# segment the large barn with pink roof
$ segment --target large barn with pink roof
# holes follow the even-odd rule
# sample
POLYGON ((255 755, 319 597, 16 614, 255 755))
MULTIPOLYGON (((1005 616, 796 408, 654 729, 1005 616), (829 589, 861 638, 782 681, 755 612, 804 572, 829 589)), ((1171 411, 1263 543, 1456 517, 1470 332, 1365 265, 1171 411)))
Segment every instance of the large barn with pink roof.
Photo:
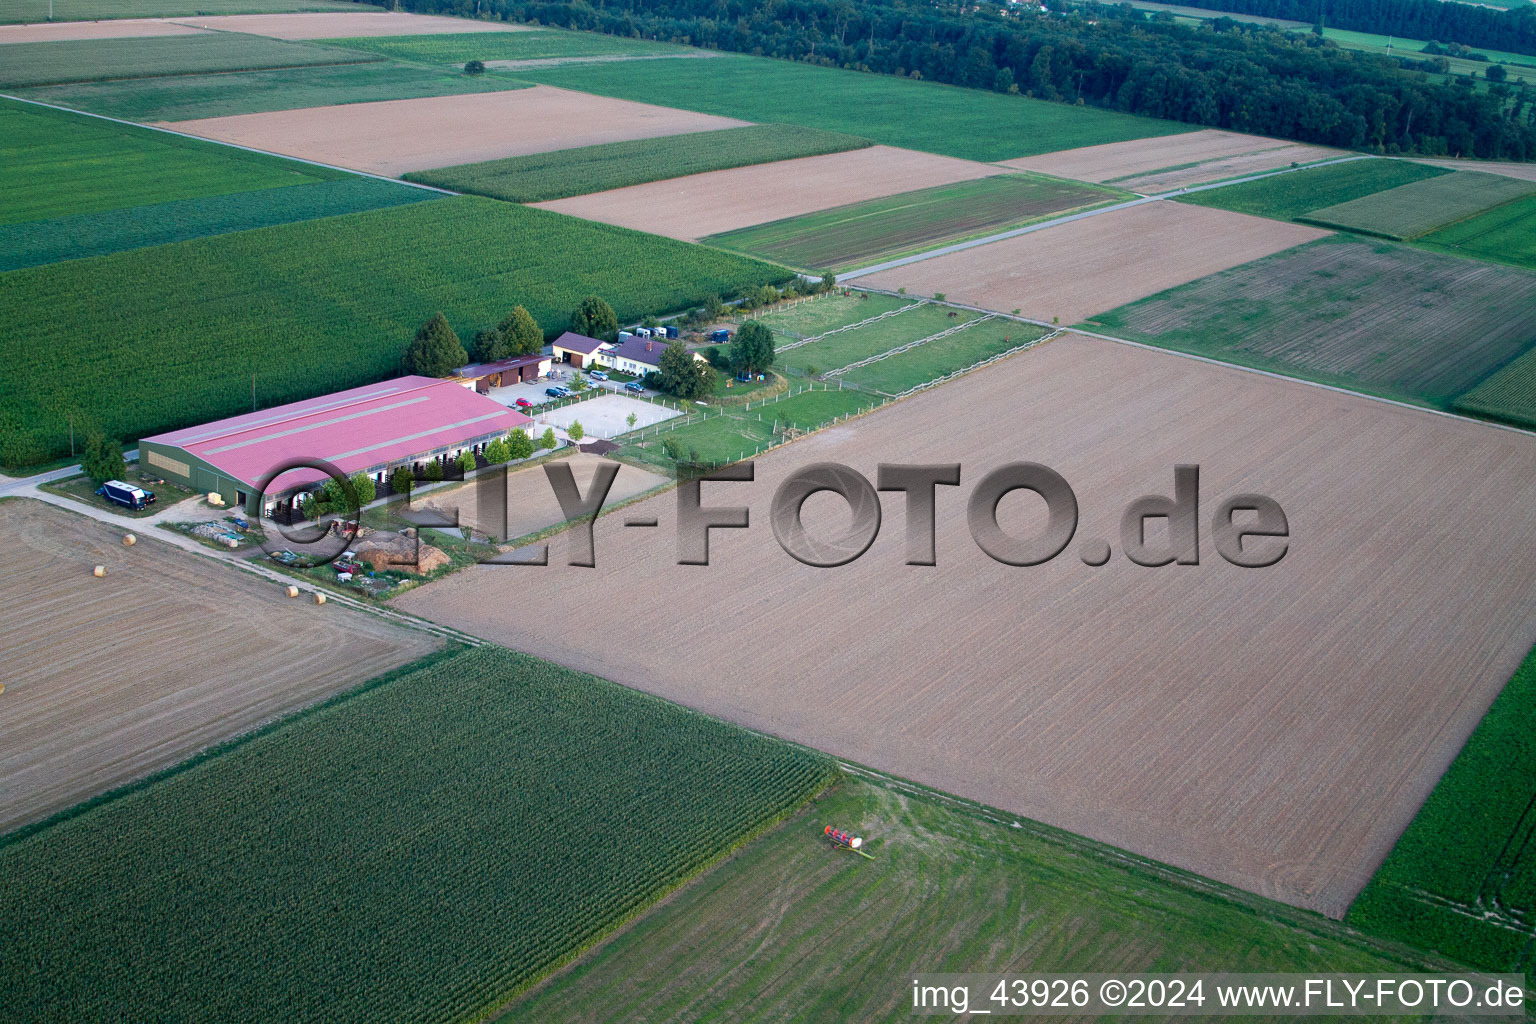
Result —
MULTIPOLYGON (((141 468, 200 492, 219 492, 225 501, 256 514, 255 499, 268 475, 297 459, 322 460, 349 476, 361 472, 381 483, 400 465, 421 469, 429 460, 453 460, 466 450, 478 452, 489 442, 531 422, 530 418, 478 393, 460 381, 408 376, 141 439, 139 449, 141 468)), ((325 475, 316 469, 290 469, 275 477, 265 488, 267 510, 278 500, 292 500, 322 483, 325 475)))

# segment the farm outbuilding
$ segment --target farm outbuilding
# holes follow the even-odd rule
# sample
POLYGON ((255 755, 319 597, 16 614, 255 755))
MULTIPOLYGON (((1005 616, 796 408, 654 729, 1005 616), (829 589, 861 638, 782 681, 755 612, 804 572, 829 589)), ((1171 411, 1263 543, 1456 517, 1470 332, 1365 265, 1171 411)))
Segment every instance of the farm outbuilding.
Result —
POLYGON ((550 372, 554 357, 548 355, 536 354, 465 366, 455 371, 463 384, 484 395, 493 389, 520 383, 531 383, 550 372))
POLYGON ((557 338, 552 346, 553 361, 568 363, 579 369, 585 367, 614 346, 609 343, 567 331, 557 338))
POLYGON ((451 460, 531 422, 530 418, 477 393, 461 381, 408 376, 144 438, 138 447, 141 467, 202 493, 219 493, 227 503, 245 508, 251 514, 269 514, 278 503, 293 504, 325 481, 319 469, 294 469, 283 473, 269 483, 260 509, 254 507, 264 478, 287 463, 303 458, 324 460, 349 476, 362 471, 382 484, 398 466, 420 469, 430 460, 451 460))

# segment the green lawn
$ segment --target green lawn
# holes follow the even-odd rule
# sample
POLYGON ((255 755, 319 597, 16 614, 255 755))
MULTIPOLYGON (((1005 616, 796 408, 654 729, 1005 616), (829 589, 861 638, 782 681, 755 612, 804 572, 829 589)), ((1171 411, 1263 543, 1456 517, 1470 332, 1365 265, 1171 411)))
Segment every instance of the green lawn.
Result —
POLYGON ((440 194, 378 179, 351 177, 285 188, 271 188, 137 206, 17 224, 0 224, 0 271, 89 257, 255 228, 333 216, 440 198, 440 194))
POLYGON ((983 315, 969 310, 958 310, 939 304, 929 303, 863 326, 833 334, 820 340, 778 353, 775 367, 804 373, 825 373, 978 318, 983 315))
POLYGON ((1014 816, 911 787, 853 777, 691 885, 608 943, 513 1004, 497 1024, 544 1022, 716 1021, 897 1022, 913 1020, 910 980, 918 972, 1408 972, 1437 965, 1384 947, 1332 921, 1177 872, 1014 816), (863 836, 873 861, 835 850, 821 833, 828 825, 863 836))
POLYGON ((1413 239, 1443 226, 1454 224, 1536 192, 1536 183, 1493 174, 1473 171, 1457 171, 1452 173, 1419 180, 1382 192, 1311 211, 1304 219, 1309 222, 1402 240, 1413 239))
POLYGON ((759 122, 789 122, 870 138, 880 143, 983 161, 994 161, 1083 146, 1191 131, 1190 126, 1087 107, 1080 107, 948 85, 758 57, 730 54, 707 60, 632 62, 532 69, 518 73, 522 78, 561 87, 759 122))
POLYGON ((0 318, 29 328, 0 335, 0 360, 8 369, 9 402, 0 422, 0 460, 9 465, 42 463, 68 447, 67 416, 88 408, 111 434, 127 439, 248 410, 253 373, 260 402, 266 406, 365 383, 398 373, 400 355, 418 325, 440 309, 466 339, 523 303, 549 332, 559 332, 582 297, 601 293, 625 321, 695 305, 710 294, 727 294, 785 279, 782 269, 711 249, 488 199, 459 197, 252 230, 0 274, 0 318))
POLYGON ((917 299, 869 292, 841 290, 806 299, 777 310, 748 318, 758 320, 771 328, 778 337, 780 347, 788 341, 822 334, 830 330, 850 325, 912 304, 917 299))
POLYGON ((0 102, 0 189, 6 200, 0 207, 0 224, 13 224, 131 207, 160 202, 311 183, 345 177, 343 173, 144 129, 6 100, 0 102))
POLYGON ((605 144, 449 167, 405 175, 410 180, 515 202, 539 202, 722 169, 863 148, 872 144, 866 139, 789 124, 764 124, 605 144))
POLYGON ((184 120, 347 103, 419 98, 526 88, 529 84, 494 74, 467 76, 455 71, 416 67, 381 60, 360 64, 333 65, 202 75, 181 75, 36 87, 15 91, 18 96, 116 117, 145 122, 184 120))
POLYGON ((931 382, 1043 336, 1048 332, 1042 328, 1005 319, 995 319, 976 324, 945 338, 925 343, 905 352, 885 358, 840 375, 844 381, 891 395, 895 395, 931 382))
POLYGON ((1282 220, 1299 218, 1315 210, 1371 195, 1414 182, 1453 173, 1448 170, 1402 160, 1360 159, 1285 173, 1254 181, 1207 190, 1179 197, 1178 201, 1282 220))
POLYGON ((494 31, 478 33, 328 39, 323 42, 327 45, 347 48, 412 62, 461 65, 475 58, 488 63, 499 60, 540 60, 553 58, 634 54, 675 54, 700 52, 694 48, 590 32, 568 31, 560 28, 521 32, 494 31))
POLYGON ((1530 918, 1536 910, 1536 654, 1535 650, 1505 688, 1374 877, 1350 909, 1347 920, 1358 927, 1483 968, 1530 974, 1536 971, 1536 947, 1532 941, 1530 918))
POLYGON ((934 248, 944 244, 998 232, 1111 201, 1134 198, 1130 192, 1035 174, 1002 174, 996 176, 908 192, 763 224, 705 238, 711 244, 804 269, 843 271, 934 248))
POLYGON ((343 0, 8 0, 0 9, 0 23, 44 23, 51 17, 56 21, 106 20, 124 18, 154 18, 236 14, 326 11, 377 11, 379 7, 343 0))
POLYGON ((1536 271, 1536 196, 1528 196, 1469 219, 1422 236, 1415 240, 1417 245, 1443 252, 1513 265, 1536 271))
POLYGON ((498 648, 485 647, 397 673, 35 829, 16 833, 0 847, 0 913, 8 940, 0 950, 0 995, 10 1020, 472 1022, 803 802, 836 776, 831 758, 711 719, 613 683, 498 648))
POLYGON ((1118 336, 1302 378, 1443 409, 1484 378, 1536 344, 1536 273, 1450 257, 1406 245, 1335 235, 1185 284, 1093 318, 1092 325, 1118 336))
POLYGON ((680 445, 685 458, 695 458, 702 463, 729 463, 748 458, 781 442, 783 427, 793 427, 805 431, 815 431, 842 416, 863 411, 882 402, 878 397, 852 389, 841 390, 835 385, 794 393, 785 392, 785 397, 749 407, 729 406, 718 412, 713 411, 703 419, 654 434, 647 433, 641 442, 627 446, 617 454, 667 469, 673 466, 662 450, 662 442, 670 437, 680 445))
POLYGON ((0 86, 8 88, 85 81, 354 62, 377 58, 308 44, 226 32, 189 35, 115 39, 72 40, 5 44, 4 62, 0 64, 0 86))

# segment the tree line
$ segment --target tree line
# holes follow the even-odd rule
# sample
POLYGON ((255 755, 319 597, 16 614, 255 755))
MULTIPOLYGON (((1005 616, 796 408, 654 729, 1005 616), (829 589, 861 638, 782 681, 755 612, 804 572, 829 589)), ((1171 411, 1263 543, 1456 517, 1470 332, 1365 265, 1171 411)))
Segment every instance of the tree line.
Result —
MULTIPOLYGON (((1442 83, 1389 57, 1341 49, 1324 39, 1220 18, 1193 27, 1154 17, 1127 5, 1089 4, 1059 11, 1010 13, 989 5, 938 6, 913 0, 627 0, 402 0, 413 11, 495 17, 688 44, 986 89, 1312 143, 1377 152, 1524 160, 1536 158, 1536 117, 1528 90, 1498 83, 1479 93, 1462 75, 1442 83)), ((837 102, 831 95, 806 102, 837 102)))
POLYGON ((1215 11, 1313 23, 1320 20, 1329 27, 1430 41, 1442 41, 1536 55, 1536 4, 1503 11, 1470 3, 1441 0, 1178 0, 1184 6, 1215 11))

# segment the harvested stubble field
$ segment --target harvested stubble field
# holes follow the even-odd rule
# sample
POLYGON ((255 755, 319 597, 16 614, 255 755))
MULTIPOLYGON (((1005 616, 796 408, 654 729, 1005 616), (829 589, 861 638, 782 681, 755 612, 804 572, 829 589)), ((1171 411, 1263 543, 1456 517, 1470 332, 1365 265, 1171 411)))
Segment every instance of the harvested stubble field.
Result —
MULTIPOLYGON (((614 516, 596 521, 597 572, 551 567, 510 580, 495 569, 471 569, 402 596, 401 607, 789 738, 1294 904, 1342 916, 1533 642, 1536 558, 1536 447, 1517 434, 1130 346, 1071 336, 759 458, 754 484, 704 484, 704 504, 750 506, 753 528, 713 533, 708 567, 678 565, 673 543, 631 544, 614 516), (1269 569, 1236 569, 1204 543, 1200 566, 1140 568, 1118 555, 1106 568, 1084 566, 1075 547, 1043 567, 1013 568, 991 561, 968 537, 965 496, 985 472, 1024 458, 1061 472, 1079 496, 1081 538, 1117 538, 1121 511, 1140 494, 1170 494, 1175 463, 1200 464, 1202 525, 1222 497, 1258 491, 1286 509, 1292 535, 1287 556, 1269 569), (900 495, 886 496, 887 526, 864 557, 839 569, 806 568, 782 552, 763 518, 771 495, 788 473, 814 462, 839 461, 873 477, 877 462, 944 463, 964 458, 963 488, 938 493, 938 566, 906 567, 900 495), (513 596, 534 606, 617 607, 638 600, 666 614, 618 618, 598 632, 519 613, 513 596), (711 660, 679 660, 674 653, 697 641, 699 622, 710 622, 711 660)), ((842 503, 816 498, 805 505, 808 531, 834 537, 848 520, 842 503)), ((1038 502, 1012 497, 1001 508, 1004 529, 1032 537, 1044 518, 1038 502)), ((658 515, 664 537, 677 529, 675 497, 665 496, 634 507, 658 515)))
POLYGON ((1069 324, 1161 290, 1319 238, 1325 233, 1319 229, 1158 201, 1111 212, 858 278, 858 284, 925 295, 943 293, 953 300, 1002 312, 1020 308, 1024 315, 1069 324))
POLYGON ((356 63, 379 59, 374 56, 252 36, 221 33, 195 33, 187 35, 121 39, 92 39, 12 44, 0 51, 0 87, 7 88, 203 72, 222 72, 310 65, 356 63))
POLYGON ((123 38, 197 34, 203 30, 189 26, 157 19, 122 19, 113 21, 50 23, 0 26, 0 44, 123 38))
POLYGON ((408 179, 460 192, 468 192, 515 202, 534 203, 719 170, 857 149, 873 145, 866 139, 787 124, 761 124, 568 149, 409 174, 408 179))
POLYGON ((213 17, 185 17, 177 19, 182 24, 217 30, 252 34, 290 40, 314 40, 344 37, 365 37, 531 31, 528 27, 496 21, 482 21, 465 18, 367 10, 279 14, 235 14, 213 17))
POLYGON ((1445 175, 1447 171, 1404 160, 1371 158, 1335 163, 1177 197, 1180 202, 1283 220, 1299 218, 1317 208, 1341 203, 1398 187, 1408 183, 1445 175))
MULTIPOLYGON (((826 786, 837 774, 831 759, 525 655, 484 647, 386 677, 211 756, 0 848, 0 912, 8 940, 0 956, 8 1018, 36 1022, 216 1020, 230 1024, 479 1021, 544 972, 591 944, 826 786)), ((540 570, 500 568, 512 577, 540 570)))
POLYGON ((1442 255, 1399 244, 1337 236, 1207 277, 1095 317, 1094 323, 1106 331, 1130 339, 1393 398, 1448 408, 1453 400, 1536 343, 1536 273, 1442 255))
POLYGON ((1421 180, 1368 196, 1311 211, 1306 216, 1307 221, 1401 240, 1414 239, 1443 226, 1454 224, 1536 192, 1536 183, 1496 175, 1463 171, 1421 180))
POLYGON ((898 194, 716 235, 704 240, 710 244, 798 267, 842 271, 933 248, 947 243, 994 233, 1107 202, 1133 198, 1129 192, 1028 173, 1000 175, 898 194))
POLYGON ((1504 205, 1481 215, 1430 233, 1415 240, 1418 245, 1439 251, 1518 266, 1536 271, 1536 196, 1530 196, 1504 205))
POLYGON ((947 337, 927 342, 907 351, 893 355, 839 375, 842 381, 890 395, 897 395, 969 367, 1044 336, 1047 332, 1043 328, 1003 318, 996 318, 975 323, 947 337))
POLYGON ((1146 194, 1224 178, 1342 155, 1340 151, 1291 143, 1284 140, 1209 129, 1156 138, 1111 143, 1004 161, 1005 166, 1089 182, 1108 183, 1146 194))
POLYGON ((544 87, 510 91, 320 107, 175 122, 175 130, 248 147, 386 175, 616 141, 741 126, 744 122, 544 87))
POLYGON ((820 373, 839 368, 981 317, 983 314, 929 302, 863 326, 839 332, 822 339, 776 354, 775 366, 803 372, 812 367, 820 373))
POLYGON ((711 172, 540 204, 542 208, 685 240, 691 240, 850 203, 893 195, 920 187, 950 184, 997 174, 994 166, 881 145, 852 151, 711 172))
POLYGON ((45 86, 15 91, 19 97, 145 123, 203 119, 301 108, 526 89, 530 84, 495 75, 467 76, 461 73, 379 60, 372 62, 200 75, 181 75, 45 86))
POLYGON ((0 731, 0 833, 43 818, 96 794, 172 765, 211 745, 435 650, 439 642, 427 634, 398 628, 372 616, 284 597, 280 588, 142 535, 132 548, 121 544, 123 530, 31 500, 0 501, 0 532, 7 540, 8 568, 0 588, 0 630, 6 638, 4 729, 0 731), (97 564, 107 566, 105 579, 91 575, 97 564))

